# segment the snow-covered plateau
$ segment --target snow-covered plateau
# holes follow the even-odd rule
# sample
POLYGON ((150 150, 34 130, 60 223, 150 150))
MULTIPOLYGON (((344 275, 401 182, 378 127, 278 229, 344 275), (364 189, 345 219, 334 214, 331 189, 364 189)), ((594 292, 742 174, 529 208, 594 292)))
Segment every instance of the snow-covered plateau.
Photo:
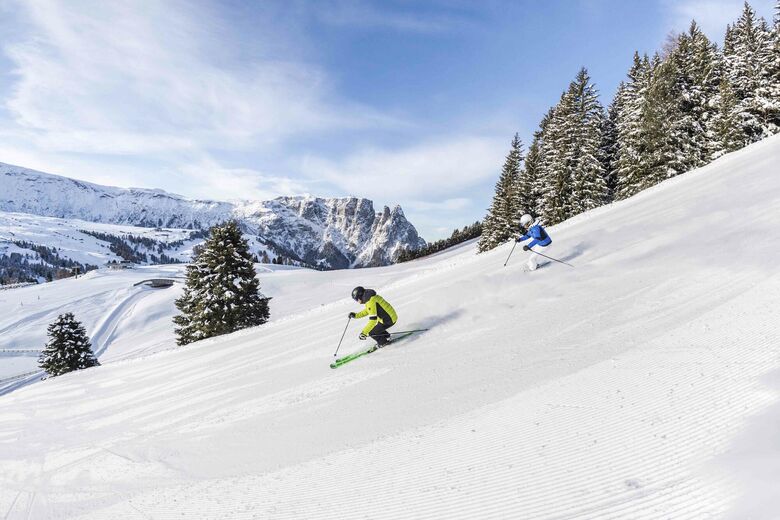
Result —
MULTIPOLYGON (((0 163, 0 212, 0 231, 5 229, 3 221, 24 214, 64 219, 66 228, 72 221, 152 228, 174 228, 168 231, 201 230, 230 219, 238 220, 247 235, 260 244, 257 250, 267 250, 271 258, 282 256, 322 268, 343 268, 387 265, 393 261, 403 248, 416 249, 426 244, 398 206, 375 212, 372 201, 358 197, 322 198, 308 196, 282 197, 267 201, 246 201, 224 202, 189 199, 157 189, 120 188, 103 186, 0 163)), ((37 243, 48 246, 57 237, 42 235, 37 243)), ((134 235, 144 235, 145 231, 130 231, 134 235)), ((84 254, 93 252, 85 249, 84 254)))
MULTIPOLYGON (((0 256, 7 256, 14 252, 22 254, 35 254, 28 245, 41 245, 56 249, 59 256, 86 265, 102 267, 107 263, 112 261, 116 262, 124 260, 110 249, 110 243, 100 239, 98 235, 106 235, 119 238, 125 236, 131 236, 143 239, 149 239, 157 245, 163 245, 162 251, 179 261, 188 261, 191 257, 193 246, 203 242, 202 238, 190 238, 194 234, 192 230, 169 228, 151 228, 126 225, 103 224, 74 219, 47 217, 24 213, 0 212, 0 256), (27 248, 18 246, 19 242, 28 244, 27 248)), ((142 243, 134 247, 139 252, 147 254, 158 252, 153 248, 145 247, 142 243)), ((257 252, 262 250, 257 244, 250 241, 250 245, 257 252)))
MULTIPOLYGON (((617 203, 584 214, 549 229, 553 242, 548 253, 576 267, 550 263, 526 273, 520 248, 503 268, 511 243, 477 256, 473 241, 421 260, 387 267, 323 272, 304 269, 259 268, 260 289, 273 299, 269 324, 177 348, 170 321, 181 284, 164 290, 132 285, 145 278, 181 276, 181 266, 153 266, 126 272, 96 271, 82 277, 0 292, 0 331, 4 350, 42 348, 46 325, 59 313, 71 311, 84 322, 103 365, 40 382, 19 379, 0 396, 0 517, 47 519, 251 519, 488 519, 777 519, 780 515, 780 288, 780 178, 777 174, 780 136, 774 136, 617 203), (350 311, 359 310, 348 295, 355 284, 374 288, 399 311, 397 330, 426 327, 431 330, 333 370, 328 367, 350 311)), ((345 354, 366 345, 356 338, 362 323, 352 322, 340 351, 345 354)), ((25 372, 24 353, 0 359, 25 372)))

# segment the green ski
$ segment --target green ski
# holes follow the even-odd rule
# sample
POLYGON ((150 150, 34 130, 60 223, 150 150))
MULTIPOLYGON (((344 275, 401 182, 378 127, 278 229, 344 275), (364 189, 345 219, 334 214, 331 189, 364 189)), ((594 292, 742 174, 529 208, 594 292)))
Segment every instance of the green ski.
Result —
POLYGON ((330 368, 334 369, 358 358, 371 353, 379 348, 375 345, 368 349, 350 354, 341 358, 336 359, 333 363, 330 364, 330 368))
MULTIPOLYGON (((380 348, 378 345, 374 345, 369 348, 356 352, 335 360, 330 366, 333 369, 337 368, 343 365, 361 357, 374 352, 380 348)), ((388 345, 417 333, 428 329, 417 329, 419 330, 408 331, 404 331, 396 333, 391 333, 392 338, 388 345)))

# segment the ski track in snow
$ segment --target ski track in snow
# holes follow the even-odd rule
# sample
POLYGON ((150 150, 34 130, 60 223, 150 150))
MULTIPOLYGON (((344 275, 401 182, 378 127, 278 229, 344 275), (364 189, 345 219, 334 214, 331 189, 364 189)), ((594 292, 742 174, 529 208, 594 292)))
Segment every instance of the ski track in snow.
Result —
MULTIPOLYGON (((472 242, 434 256, 394 267, 325 273, 301 270, 260 274, 261 287, 274 297, 270 324, 174 349, 168 332, 173 292, 129 297, 113 307, 97 330, 109 360, 101 367, 34 384, 2 397, 0 409, 0 518, 156 519, 167 518, 470 519, 475 518, 584 519, 739 518, 747 481, 725 457, 750 422, 777 406, 779 389, 768 389, 761 378, 780 369, 780 275, 775 264, 779 242, 780 180, 772 173, 780 142, 778 135, 622 202, 577 217, 550 229, 559 258, 573 260, 577 269, 550 264, 539 272, 523 273, 524 255, 501 268, 511 245, 477 256, 472 242), (398 330, 430 325, 430 331, 334 370, 327 367, 350 310, 349 289, 359 284, 377 288, 399 311, 398 330)), ((755 495, 767 504, 751 503, 754 519, 775 520, 780 504, 772 495, 755 495)), ((81 282, 117 290, 132 274, 111 278, 96 275, 81 282)), ((19 295, 57 296, 68 284, 17 289, 19 295)), ((361 324, 352 323, 342 350, 352 352, 361 324)))
MULTIPOLYGON (((128 283, 128 287, 106 293, 93 294, 75 299, 68 303, 63 303, 53 306, 48 306, 43 310, 30 314, 19 320, 14 321, 0 329, 0 334, 12 335, 16 330, 37 327, 45 331, 46 324, 57 315, 69 311, 78 313, 84 307, 98 307, 100 312, 105 312, 98 322, 90 336, 93 350, 98 358, 105 352, 112 340, 117 328, 128 313, 132 311, 141 299, 156 291, 144 286, 134 287, 128 283), (103 311, 107 300, 120 300, 108 312, 103 311)), ((41 379, 45 375, 42 371, 36 372, 32 371, 28 377, 21 378, 8 382, 0 383, 0 396, 9 393, 41 379)), ((24 351, 24 349, 10 349, 5 355, 13 355, 14 351, 24 351)), ((34 365, 37 369, 37 356, 35 356, 34 365)), ((39 347, 43 348, 44 343, 42 341, 39 347)), ((0 357, 5 353, 0 352, 0 357)))
POLYGON ((136 305, 137 301, 148 295, 155 290, 142 286, 138 286, 127 290, 130 294, 126 297, 109 312, 97 326, 91 337, 92 348, 96 356, 100 356, 107 348, 118 325, 124 314, 128 312, 132 307, 136 305))

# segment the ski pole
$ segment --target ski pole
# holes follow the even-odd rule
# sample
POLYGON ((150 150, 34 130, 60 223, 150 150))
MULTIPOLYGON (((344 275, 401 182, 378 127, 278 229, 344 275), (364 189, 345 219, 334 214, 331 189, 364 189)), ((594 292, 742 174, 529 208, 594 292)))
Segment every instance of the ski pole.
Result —
POLYGON ((347 330, 352 318, 348 316, 348 321, 341 338, 339 342, 336 350, 334 353, 334 358, 337 354, 339 349, 347 330))
POLYGON ((504 266, 505 268, 517 244, 517 242, 516 240, 504 264, 504 266))
POLYGON ((409 333, 426 331, 430 329, 415 329, 413 330, 402 331, 392 332, 388 333, 391 335, 395 335, 409 333))
POLYGON ((566 262, 546 255, 540 252, 530 249, 531 252, 546 258, 568 266, 573 268, 576 267, 566 262))

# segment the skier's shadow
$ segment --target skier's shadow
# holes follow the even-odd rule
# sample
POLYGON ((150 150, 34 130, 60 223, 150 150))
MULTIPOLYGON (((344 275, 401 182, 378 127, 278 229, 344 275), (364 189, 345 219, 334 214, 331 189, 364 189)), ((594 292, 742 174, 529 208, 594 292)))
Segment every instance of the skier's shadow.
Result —
POLYGON ((579 257, 584 253, 587 248, 588 244, 585 242, 579 242, 573 246, 567 255, 559 259, 567 262, 571 260, 575 259, 579 257))
MULTIPOLYGON (((569 252, 565 256, 557 257, 558 260, 569 263, 573 260, 581 256, 588 248, 587 242, 579 242, 569 249, 569 252)), ((538 263, 538 268, 545 267, 555 263, 554 261, 543 257, 540 257, 538 263)), ((541 253, 544 253, 544 250, 540 250, 541 253)), ((552 256, 554 256, 553 252, 552 256)))
MULTIPOLYGON (((427 334, 433 328, 447 323, 448 322, 458 319, 463 313, 461 308, 447 314, 426 318, 424 322, 413 322, 413 323, 403 327, 404 328, 398 331, 407 330, 428 329, 414 334, 410 339, 427 334)), ((394 333, 391 328, 388 332, 394 333)))

